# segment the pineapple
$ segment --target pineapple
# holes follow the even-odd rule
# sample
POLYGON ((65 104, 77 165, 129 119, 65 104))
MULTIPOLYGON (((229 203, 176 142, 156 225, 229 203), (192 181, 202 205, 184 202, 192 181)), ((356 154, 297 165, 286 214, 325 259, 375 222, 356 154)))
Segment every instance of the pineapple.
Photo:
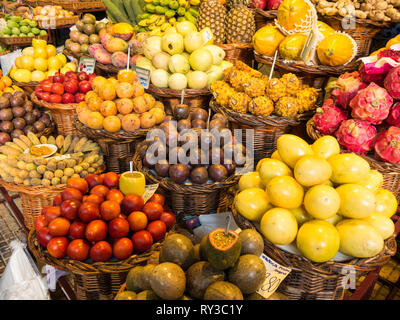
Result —
POLYGON ((286 87, 286 91, 288 95, 295 97, 301 86, 301 82, 300 81, 295 74, 291 73, 287 73, 282 76, 281 80, 284 84, 286 87))
POLYGON ((235 64, 235 67, 239 70, 247 72, 253 77, 259 78, 262 77, 262 73, 252 68, 243 62, 239 60, 236 60, 234 64, 235 64))
POLYGON ((272 78, 272 79, 268 81, 268 83, 266 87, 266 94, 269 98, 275 102, 276 102, 281 98, 287 95, 286 90, 286 86, 281 80, 276 78, 272 78))
POLYGON ((235 8, 239 6, 246 6, 246 7, 250 5, 251 1, 252 0, 229 0, 226 2, 226 6, 229 8, 235 8))
POLYGON ((249 104, 248 108, 250 113, 257 115, 266 117, 270 115, 274 110, 274 105, 271 99, 268 98, 264 96, 260 96, 255 98, 254 98, 249 104))
POLYGON ((239 6, 230 10, 226 16, 225 23, 225 27, 226 43, 252 43, 252 38, 255 32, 255 24, 254 13, 248 8, 244 6, 239 6))
POLYGON ((240 92, 234 92, 232 96, 230 97, 229 102, 229 107, 234 111, 242 113, 247 113, 249 103, 251 100, 249 96, 244 93, 240 92))
POLYGON ((251 77, 249 81, 244 84, 243 83, 244 91, 245 93, 251 97, 255 97, 262 96, 265 94, 266 85, 264 81, 262 79, 258 78, 251 77))
POLYGON ((213 34, 214 38, 214 43, 218 43, 222 44, 225 43, 225 27, 226 9, 224 5, 217 0, 207 0, 202 2, 200 6, 199 11, 197 18, 196 27, 200 30, 206 27, 210 28, 213 34))
POLYGON ((297 115, 299 108, 299 104, 297 99, 293 97, 288 96, 284 97, 283 97, 276 103, 274 111, 278 116, 293 118, 297 115))
POLYGON ((228 107, 230 97, 235 93, 235 92, 232 87, 228 86, 230 85, 223 81, 216 81, 212 83, 211 84, 210 88, 216 100, 217 104, 218 104, 224 107, 228 107))
POLYGON ((244 91, 244 85, 245 83, 249 83, 251 79, 250 75, 247 72, 238 70, 231 71, 229 81, 233 88, 238 91, 244 91))
POLYGON ((304 112, 313 110, 317 107, 316 104, 318 96, 318 90, 314 88, 308 87, 305 88, 297 92, 296 98, 298 99, 299 105, 299 113, 303 113, 304 112))

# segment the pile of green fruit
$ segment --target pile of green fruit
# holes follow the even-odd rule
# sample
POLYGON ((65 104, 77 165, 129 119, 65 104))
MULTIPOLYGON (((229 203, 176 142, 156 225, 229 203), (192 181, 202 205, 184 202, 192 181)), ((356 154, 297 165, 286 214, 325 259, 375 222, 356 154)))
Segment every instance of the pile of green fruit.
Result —
POLYGON ((135 32, 148 32, 152 35, 160 35, 170 27, 175 26, 177 22, 188 21, 196 25, 196 19, 198 15, 198 7, 201 1, 197 0, 145 0, 146 4, 144 7, 144 13, 139 16, 140 20, 135 27, 135 32))
POLYGON ((169 235, 165 240, 159 256, 159 264, 148 264, 144 266, 136 266, 129 271, 126 282, 126 289, 116 296, 115 300, 174 300, 178 299, 185 300, 199 299, 210 300, 224 300, 263 299, 257 292, 264 282, 266 277, 266 268, 260 256, 263 252, 264 244, 261 236, 255 229, 247 229, 238 234, 230 230, 226 235, 224 229, 220 228, 214 230, 204 237, 200 244, 193 245, 192 241, 187 237, 177 233, 169 235))
POLYGON ((36 186, 40 185, 45 186, 65 184, 69 177, 84 177, 90 173, 95 173, 104 163, 98 144, 84 137, 69 135, 65 137, 61 135, 56 137, 52 136, 46 137, 41 135, 40 140, 33 132, 28 132, 26 136, 22 135, 0 147, 0 175, 2 179, 9 183, 22 184, 26 186, 36 186), (56 146, 56 153, 50 157, 38 156, 38 151, 43 150, 43 144, 45 148, 51 145, 56 146))
POLYGON ((100 30, 106 27, 106 24, 103 22, 97 22, 95 16, 91 14, 85 14, 82 19, 77 21, 75 25, 76 29, 70 32, 70 39, 67 39, 65 43, 65 48, 70 51, 74 53, 88 53, 89 45, 94 44, 100 44, 100 38, 99 34, 100 30))
POLYGON ((7 25, 0 30, 0 37, 25 37, 46 36, 47 32, 38 28, 37 22, 29 19, 24 19, 19 16, 12 16, 6 15, 4 18, 6 24, 7 25))

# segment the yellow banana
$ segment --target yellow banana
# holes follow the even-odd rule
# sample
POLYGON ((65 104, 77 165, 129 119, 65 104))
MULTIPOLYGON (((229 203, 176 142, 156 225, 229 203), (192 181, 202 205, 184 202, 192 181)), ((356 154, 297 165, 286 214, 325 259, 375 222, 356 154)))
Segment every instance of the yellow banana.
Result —
POLYGON ((149 25, 149 19, 143 19, 145 20, 141 20, 138 24, 140 26, 145 27, 149 25))
POLYGON ((171 24, 173 24, 177 22, 175 17, 171 18, 169 20, 170 25, 171 24))
POLYGON ((171 27, 171 24, 167 22, 161 25, 161 31, 163 31, 167 30, 167 28, 171 27))

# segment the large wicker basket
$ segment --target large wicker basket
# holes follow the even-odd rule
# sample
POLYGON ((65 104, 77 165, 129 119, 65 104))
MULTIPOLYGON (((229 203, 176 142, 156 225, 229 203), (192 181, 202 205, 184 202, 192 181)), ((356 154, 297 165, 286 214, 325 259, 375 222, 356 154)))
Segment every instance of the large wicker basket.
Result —
MULTIPOLYGON (((367 155, 362 157, 369 163, 371 168, 376 170, 380 172, 383 176, 383 188, 388 190, 392 192, 396 197, 397 200, 400 204, 400 166, 392 163, 380 161, 377 160, 372 156, 367 155)), ((316 140, 323 136, 319 131, 315 128, 313 119, 311 119, 306 123, 306 128, 308 136, 314 140, 316 140)), ((346 150, 343 151, 346 152, 346 150)))
POLYGON ((118 173, 122 173, 130 170, 130 162, 134 154, 137 142, 145 137, 149 129, 140 129, 134 132, 128 132, 122 131, 115 133, 110 133, 103 130, 96 130, 89 128, 80 122, 77 117, 74 118, 75 125, 78 130, 99 144, 103 154, 104 154, 108 170, 118 173))
POLYGON ((272 115, 268 117, 257 116, 250 114, 243 114, 221 106, 217 104, 214 98, 210 103, 212 110, 217 113, 221 113, 225 115, 231 123, 231 129, 242 129, 242 134, 243 144, 246 145, 246 129, 252 129, 254 134, 254 161, 255 165, 261 158, 270 157, 273 152, 276 148, 276 141, 281 135, 290 131, 292 126, 293 127, 300 124, 300 118, 289 118, 276 116, 272 115))
POLYGON ((76 114, 76 110, 77 104, 74 103, 70 104, 48 103, 42 100, 39 100, 34 91, 31 95, 31 99, 34 104, 41 106, 50 110, 53 119, 56 124, 58 133, 65 136, 68 135, 76 135, 81 136, 84 134, 76 129, 74 115, 76 114))
MULTIPOLYGON (((159 99, 164 105, 166 109, 166 112, 173 109, 176 105, 181 103, 182 91, 168 88, 159 88, 151 84, 150 83, 149 87, 146 91, 159 99)), ((183 103, 189 106, 191 109, 199 107, 208 108, 208 104, 212 95, 208 89, 185 89, 184 92, 183 103)))
POLYGON ((358 46, 358 51, 356 57, 361 57, 368 56, 372 42, 373 37, 379 32, 384 29, 389 27, 391 25, 389 23, 377 22, 367 19, 356 19, 355 28, 343 29, 342 26, 343 17, 335 16, 323 16, 322 20, 324 21, 334 29, 345 32, 353 38, 356 42, 358 46))
POLYGON ((274 25, 274 21, 277 16, 277 10, 268 10, 256 9, 255 12, 255 16, 256 30, 258 30, 264 26, 267 25, 274 25))
POLYGON ((127 259, 116 262, 104 262, 88 263, 67 259, 58 259, 51 257, 47 251, 41 247, 36 238, 36 232, 33 228, 28 236, 28 245, 29 249, 37 260, 43 263, 64 271, 69 272, 72 278, 73 290, 78 300, 112 300, 125 281, 128 271, 135 266, 145 264, 154 252, 160 250, 162 242, 154 243, 151 249, 143 253, 133 255, 127 259))
POLYGON ((1 43, 8 46, 28 46, 32 44, 32 40, 35 39, 48 40, 48 36, 47 35, 45 36, 25 37, 0 37, 0 43, 1 43))
MULTIPOLYGON (((384 265, 396 252, 397 247, 394 235, 386 240, 384 248, 379 254, 371 258, 365 259, 352 259, 351 261, 339 262, 330 261, 323 263, 314 263, 302 256, 293 254, 280 249, 263 237, 264 241, 264 252, 271 258, 278 263, 286 267, 290 267, 292 270, 282 283, 279 286, 278 291, 294 300, 343 300, 344 290, 342 283, 345 276, 345 272, 342 273, 344 267, 349 266, 354 268, 358 277, 366 273, 384 265)), ((237 212, 234 199, 232 207, 232 212, 236 223, 242 229, 256 228, 254 224, 246 219, 237 212)))
POLYGON ((178 214, 191 215, 199 215, 211 213, 227 211, 229 207, 229 199, 228 195, 229 189, 237 183, 239 176, 233 175, 224 181, 220 182, 207 183, 202 185, 196 185, 191 183, 183 184, 178 184, 167 178, 155 177, 148 168, 144 167, 142 161, 138 152, 135 152, 133 159, 133 165, 136 170, 141 172, 145 175, 146 179, 149 183, 158 183, 160 188, 165 191, 166 200, 169 207, 178 214))
POLYGON ((226 55, 224 59, 225 60, 230 62, 233 63, 238 60, 244 62, 250 66, 252 66, 252 63, 254 59, 253 54, 253 45, 250 43, 234 43, 230 44, 216 44, 225 51, 226 55))
POLYGON ((46 29, 53 29, 57 27, 67 26, 74 25, 79 19, 79 17, 80 16, 76 15, 71 17, 58 18, 54 19, 48 18, 37 20, 39 28, 46 29))

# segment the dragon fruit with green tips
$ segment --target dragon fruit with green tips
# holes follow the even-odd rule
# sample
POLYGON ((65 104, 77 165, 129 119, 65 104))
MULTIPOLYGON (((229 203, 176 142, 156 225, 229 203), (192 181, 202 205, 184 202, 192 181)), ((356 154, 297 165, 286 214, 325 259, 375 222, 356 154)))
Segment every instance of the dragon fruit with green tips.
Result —
POLYGON ((325 135, 332 134, 337 130, 343 120, 347 119, 347 112, 341 109, 335 105, 333 99, 327 99, 321 108, 317 108, 315 114, 313 118, 316 129, 321 133, 325 135))
POLYGON ((385 88, 394 99, 400 99, 400 66, 394 68, 389 71, 385 78, 384 82, 384 86, 385 88))
POLYGON ((347 108, 350 102, 356 95, 358 91, 365 88, 366 84, 361 81, 360 75, 356 70, 355 72, 342 74, 336 81, 335 86, 336 87, 332 90, 331 94, 335 99, 335 103, 343 108, 347 108))
POLYGON ((350 119, 342 122, 335 135, 340 145, 344 146, 348 150, 355 153, 360 154, 365 154, 369 151, 373 149, 373 145, 376 135, 377 131, 375 127, 367 122, 362 120, 356 119, 350 119))
POLYGON ((359 91, 355 97, 351 100, 349 105, 352 110, 351 114, 353 118, 363 120, 375 125, 379 124, 388 117, 393 102, 392 98, 385 88, 380 87, 374 83, 371 83, 365 88, 359 91))
POLYGON ((396 164, 400 164, 400 128, 392 126, 387 130, 379 133, 377 136, 374 147, 375 155, 377 159, 385 161, 396 164))

